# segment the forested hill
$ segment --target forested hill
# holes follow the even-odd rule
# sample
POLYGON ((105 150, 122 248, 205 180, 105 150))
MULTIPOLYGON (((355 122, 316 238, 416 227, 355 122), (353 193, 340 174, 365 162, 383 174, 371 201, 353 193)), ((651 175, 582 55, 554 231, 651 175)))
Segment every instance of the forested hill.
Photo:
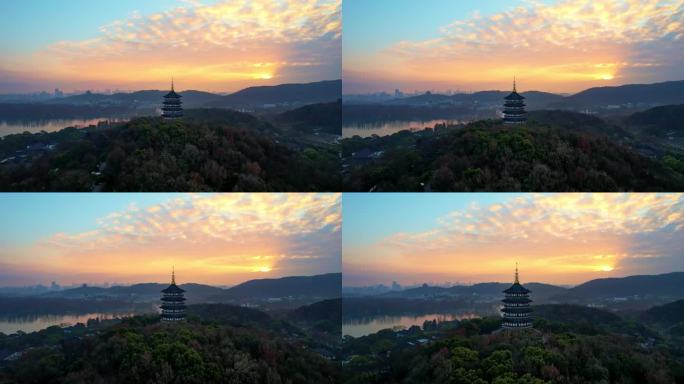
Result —
POLYGON ((198 305, 188 307, 188 321, 174 324, 160 323, 158 315, 138 316, 114 325, 93 324, 76 326, 65 329, 56 326, 34 333, 15 336, 0 335, 0 352, 19 350, 20 357, 15 361, 3 361, 0 365, 0 383, 206 383, 337 383, 339 366, 311 350, 316 346, 303 331, 284 321, 275 319, 264 313, 253 309, 226 305, 198 305))
POLYGON ((55 144, 56 148, 38 156, 34 160, 0 166, 0 189, 8 191, 195 191, 337 191, 341 189, 340 184, 338 150, 329 145, 307 146, 303 152, 278 142, 278 130, 269 124, 252 116, 233 111, 213 110, 188 110, 186 120, 168 122, 158 118, 138 118, 124 124, 80 130, 72 128, 53 133, 9 135, 0 139, 0 155, 11 156, 18 150, 31 146, 55 144))
POLYGON ((684 116, 684 104, 679 104, 675 105, 669 105, 656 107, 640 112, 633 114, 626 118, 625 122, 631 129, 639 129, 658 137, 669 136, 673 136, 684 137, 684 124, 682 124, 682 116, 684 116))
POLYGON ((344 337, 342 349, 346 363, 342 366, 344 383, 448 383, 489 384, 604 383, 645 383, 652 384, 684 382, 683 351, 646 326, 599 309, 567 305, 534 306, 535 314, 534 330, 505 331, 500 329, 501 317, 490 317, 459 321, 425 322, 422 327, 414 326, 407 330, 395 331, 387 329, 360 338, 344 337))
POLYGON ((508 126, 499 121, 485 120, 471 123, 464 127, 446 127, 437 125, 436 129, 417 132, 403 131, 390 136, 365 138, 357 137, 343 140, 344 186, 347 191, 560 191, 661 191, 684 190, 684 173, 677 167, 670 167, 668 162, 644 156, 612 139, 602 126, 569 129, 550 124, 532 121, 523 126, 508 126))
POLYGON ((342 104, 340 99, 336 102, 313 104, 302 107, 282 113, 276 117, 276 121, 280 123, 289 125, 296 130, 304 132, 323 132, 336 135, 341 135, 342 119, 342 104))

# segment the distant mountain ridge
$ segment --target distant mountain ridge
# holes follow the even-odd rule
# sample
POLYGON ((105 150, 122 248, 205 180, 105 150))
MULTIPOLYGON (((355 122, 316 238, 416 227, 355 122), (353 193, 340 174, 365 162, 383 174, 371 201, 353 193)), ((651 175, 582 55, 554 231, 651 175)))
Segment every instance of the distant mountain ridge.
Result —
POLYGON ((251 280, 227 289, 223 292, 225 297, 233 298, 248 297, 261 298, 295 296, 316 296, 330 298, 334 298, 341 297, 341 289, 342 273, 330 273, 328 274, 309 276, 295 276, 272 279, 263 279, 251 280))
MULTIPOLYGON (((549 301, 554 302, 586 301, 635 296, 643 297, 656 296, 675 300, 680 298, 684 299, 684 272, 673 272, 665 274, 649 275, 638 275, 623 277, 594 279, 570 288, 550 284, 533 282, 522 284, 532 292, 531 297, 536 303, 549 301)), ((511 283, 489 282, 470 285, 460 285, 449 287, 444 287, 424 285, 420 287, 392 291, 379 294, 366 296, 373 297, 415 299, 434 297, 453 297, 464 298, 477 296, 498 298, 502 296, 502 291, 510 287, 511 283)))
POLYGON ((563 295, 558 297, 558 299, 569 300, 591 300, 615 298, 624 298, 634 296, 644 297, 647 296, 653 296, 677 298, 684 298, 684 272, 672 272, 672 273, 653 275, 637 275, 619 278, 605 278, 592 280, 567 290, 563 295))
POLYGON ((616 105, 629 103, 668 104, 675 104, 684 103, 684 80, 647 84, 632 84, 617 86, 612 86, 591 88, 570 96, 564 98, 563 102, 571 105, 580 107, 585 106, 612 104, 616 105))
MULTIPOLYGON (((533 90, 521 92, 529 109, 552 108, 560 109, 569 108, 579 109, 602 106, 632 104, 637 105, 642 104, 651 106, 684 103, 684 80, 646 84, 631 84, 616 86, 594 87, 568 96, 533 90)), ((397 98, 386 101, 385 104, 410 105, 432 104, 481 103, 487 104, 501 103, 503 99, 510 91, 492 90, 470 93, 461 93, 449 95, 427 92, 425 94, 403 98, 397 98)))
POLYGON ((342 84, 342 80, 330 80, 311 83, 299 84, 284 84, 273 86, 268 86, 250 87, 226 96, 220 96, 220 98, 210 102, 205 106, 214 107, 248 107, 262 104, 310 104, 332 102, 340 98, 341 94, 342 84))
MULTIPOLYGON (((308 83, 299 83, 249 87, 225 96, 208 92, 193 90, 177 91, 182 97, 183 105, 188 108, 207 107, 238 108, 248 108, 261 106, 269 104, 289 104, 298 105, 332 102, 341 98, 341 80, 330 80, 308 83)), ((142 90, 128 93, 101 94, 88 92, 83 94, 53 99, 45 102, 49 104, 88 105, 127 105, 131 107, 148 107, 160 105, 164 95, 168 93, 168 90, 142 90)))
MULTIPOLYGON (((178 285, 186 291, 185 295, 190 303, 213 302, 231 299, 260 299, 293 296, 336 298, 341 296, 341 272, 320 275, 306 276, 294 276, 272 279, 264 279, 250 280, 230 288, 225 289, 208 285, 192 283, 178 285)), ((45 297, 76 298, 85 299, 112 298, 135 301, 154 301, 159 299, 161 290, 169 285, 164 283, 141 283, 128 286, 116 286, 107 288, 84 286, 60 291, 50 292, 40 296, 45 297)))

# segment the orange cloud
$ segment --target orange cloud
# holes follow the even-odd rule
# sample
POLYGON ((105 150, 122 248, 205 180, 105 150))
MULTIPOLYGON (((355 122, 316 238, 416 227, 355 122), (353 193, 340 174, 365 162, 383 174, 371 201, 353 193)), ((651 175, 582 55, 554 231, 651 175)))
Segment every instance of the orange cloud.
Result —
POLYGON ((369 246, 357 246, 344 249, 344 273, 370 278, 375 274, 389 280, 402 278, 407 282, 418 282, 421 278, 436 281, 508 281, 515 262, 519 262, 527 280, 567 284, 583 282, 594 278, 644 273, 660 273, 676 270, 684 270, 684 257, 680 254, 684 246, 684 196, 680 194, 553 194, 549 195, 529 195, 513 198, 503 203, 481 206, 473 203, 467 210, 453 212, 439 219, 434 229, 421 232, 401 232, 382 239, 369 246))
POLYGON ((510 83, 513 75, 517 75, 525 89, 567 92, 581 90, 589 87, 643 81, 678 80, 683 74, 680 64, 684 58, 684 0, 615 0, 603 1, 581 0, 567 0, 552 4, 534 2, 486 17, 476 15, 468 19, 458 20, 442 28, 441 37, 423 41, 401 41, 372 57, 345 59, 344 72, 354 78, 358 72, 402 82, 411 79, 416 84, 441 84, 441 88, 482 89, 501 89, 510 83))
POLYGON ((169 268, 174 264, 181 280, 217 284, 232 284, 255 278, 300 274, 304 275, 339 271, 341 250, 341 211, 339 194, 235 194, 180 195, 163 203, 143 208, 133 205, 120 212, 114 212, 98 220, 96 229, 74 233, 56 233, 24 249, 13 250, 14 255, 21 254, 21 258, 3 257, 9 264, 66 282, 79 281, 93 282, 112 281, 123 282, 166 281, 169 268))
POLYGON ((259 0, 247 2, 235 0, 222 0, 210 5, 193 3, 164 12, 143 16, 134 13, 129 19, 115 21, 100 28, 100 36, 82 41, 60 41, 28 58, 2 60, 6 71, 19 71, 19 76, 30 77, 38 73, 42 77, 65 83, 65 89, 73 88, 73 83, 125 88, 166 87, 169 78, 174 75, 179 81, 180 87, 217 91, 236 90, 249 85, 315 81, 340 77, 341 41, 340 0, 289 0, 281 1, 259 0))

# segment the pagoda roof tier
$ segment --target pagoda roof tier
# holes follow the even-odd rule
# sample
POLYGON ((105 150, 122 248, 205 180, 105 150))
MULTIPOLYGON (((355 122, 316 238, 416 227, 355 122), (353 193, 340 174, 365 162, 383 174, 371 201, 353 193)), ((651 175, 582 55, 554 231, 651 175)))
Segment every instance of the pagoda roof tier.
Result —
POLYGON ((522 100, 526 98, 524 97, 516 92, 517 91, 514 91, 504 98, 507 100, 522 100))
POLYGON ((165 98, 171 98, 178 99, 182 97, 181 95, 177 93, 173 90, 172 90, 163 97, 165 98))
POLYGON ((182 309, 182 310, 186 309, 186 306, 184 304, 176 305, 165 303, 163 303, 160 307, 164 310, 175 310, 182 309))
POLYGON ((186 291, 182 289, 175 284, 171 284, 170 286, 161 291, 161 292, 166 293, 183 293, 186 291))
POLYGON ((161 298, 162 301, 175 302, 180 302, 185 301, 185 298, 181 296, 165 296, 161 298))
POLYGON ((512 294, 527 294, 531 292, 531 291, 525 288, 520 284, 517 282, 507 289, 503 291, 503 293, 512 294))
POLYGON ((529 306, 524 306, 526 307, 505 307, 501 309, 502 312, 509 313, 530 313, 534 310, 529 306))
POLYGON ((506 323, 530 323, 532 319, 531 317, 524 317, 518 318, 510 317, 506 317, 503 322, 506 323))
POLYGON ((533 301, 526 297, 507 297, 501 301, 504 303, 507 304, 528 304, 532 302, 533 301))

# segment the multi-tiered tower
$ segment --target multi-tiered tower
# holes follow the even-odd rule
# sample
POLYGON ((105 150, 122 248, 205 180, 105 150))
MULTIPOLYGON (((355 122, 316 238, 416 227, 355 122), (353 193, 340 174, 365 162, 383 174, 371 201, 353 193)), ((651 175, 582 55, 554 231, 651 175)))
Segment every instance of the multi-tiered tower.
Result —
POLYGON ((502 314, 502 327, 505 329, 523 329, 532 327, 532 319, 531 315, 532 309, 530 306, 531 301, 529 297, 530 291, 522 286, 519 282, 518 268, 516 262, 515 279, 514 284, 509 288, 504 291, 506 297, 502 301, 504 305, 501 310, 502 314))
POLYGON ((175 92, 173 80, 172 80, 170 92, 164 96, 164 99, 162 107, 162 117, 166 120, 170 120, 179 119, 183 117, 183 113, 182 104, 181 98, 182 96, 175 92))
POLYGON ((523 96, 517 93, 516 84, 515 78, 514 77, 513 87, 513 91, 507 96, 505 98, 503 114, 503 122, 506 124, 522 124, 526 121, 526 117, 525 104, 523 100, 525 99, 523 96))
POLYGON ((185 291, 177 286, 175 282, 175 268, 172 272, 172 278, 171 285, 162 291, 163 295, 161 299, 162 302, 161 307, 162 312, 161 315, 161 320, 171 322, 181 321, 185 320, 185 310, 186 310, 184 294, 185 291))

